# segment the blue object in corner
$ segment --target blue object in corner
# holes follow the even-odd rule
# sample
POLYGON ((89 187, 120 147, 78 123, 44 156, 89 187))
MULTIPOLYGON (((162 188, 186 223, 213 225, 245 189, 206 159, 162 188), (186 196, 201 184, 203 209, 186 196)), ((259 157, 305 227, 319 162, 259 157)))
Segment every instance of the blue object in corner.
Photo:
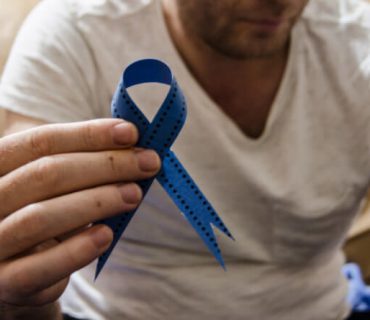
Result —
POLYGON ((362 274, 360 268, 357 264, 353 263, 348 263, 343 266, 342 271, 346 278, 348 282, 348 286, 349 290, 347 296, 347 301, 352 308, 352 311, 357 313, 366 312, 370 312, 370 287, 366 285, 363 279, 362 274))

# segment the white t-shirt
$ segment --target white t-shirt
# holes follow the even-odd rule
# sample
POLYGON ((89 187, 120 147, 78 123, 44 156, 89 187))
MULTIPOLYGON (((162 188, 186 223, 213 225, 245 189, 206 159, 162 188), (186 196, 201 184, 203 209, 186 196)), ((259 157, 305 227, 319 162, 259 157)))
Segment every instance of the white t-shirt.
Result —
MULTIPOLYGON (((61 299, 63 310, 76 317, 94 320, 140 320, 147 319, 206 320, 272 319, 277 320, 326 320, 343 319, 349 312, 345 301, 346 283, 340 272, 343 260, 340 250, 347 230, 369 186, 370 172, 370 8, 362 0, 312 0, 294 29, 288 65, 263 135, 255 140, 245 136, 232 120, 210 99, 186 68, 169 37, 158 0, 44 0, 27 20, 15 44, 0 84, 0 105, 9 110, 53 122, 65 122, 110 116, 110 101, 123 68, 136 59, 152 57, 160 59, 169 64, 185 93, 188 103, 188 119, 173 149, 236 238, 234 242, 221 235, 218 239, 227 267, 226 272, 220 267, 199 238, 158 184, 154 185, 116 248, 97 282, 93 282, 95 263, 74 274, 67 290, 61 299)), ((147 86, 134 92, 142 110, 150 116, 156 112, 164 93, 155 86, 147 86)))

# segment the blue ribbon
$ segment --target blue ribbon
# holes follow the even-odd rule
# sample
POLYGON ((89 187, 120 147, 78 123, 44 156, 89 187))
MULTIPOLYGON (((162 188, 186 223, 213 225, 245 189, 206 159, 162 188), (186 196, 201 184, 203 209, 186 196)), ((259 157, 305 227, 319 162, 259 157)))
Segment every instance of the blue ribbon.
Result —
MULTIPOLYGON (((138 183, 145 195, 156 178, 199 235, 220 264, 225 269, 224 262, 213 232, 211 223, 228 236, 233 239, 231 234, 206 198, 197 186, 170 148, 183 126, 186 118, 187 108, 184 96, 169 67, 161 61, 152 59, 145 59, 133 63, 126 68, 113 98, 112 105, 112 113, 113 117, 124 119, 135 124, 139 130, 140 136, 137 146, 156 150, 162 161, 162 168, 155 178, 145 180, 138 183), (128 94, 127 88, 136 85, 151 82, 165 84, 170 86, 168 93, 151 124, 128 94)), ((108 225, 114 232, 113 242, 106 252, 99 258, 96 270, 95 280, 97 278, 115 246, 137 209, 108 219, 97 222, 108 225)))

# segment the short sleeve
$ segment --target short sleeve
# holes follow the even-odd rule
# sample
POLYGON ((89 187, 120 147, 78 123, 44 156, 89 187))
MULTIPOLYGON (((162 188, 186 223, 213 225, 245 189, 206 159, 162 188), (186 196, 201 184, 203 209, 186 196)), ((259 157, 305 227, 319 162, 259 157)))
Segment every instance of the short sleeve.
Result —
POLYGON ((57 0, 44 0, 33 10, 22 26, 10 54, 0 82, 0 107, 25 115, 51 122, 65 122, 85 120, 98 117, 99 109, 96 89, 97 85, 97 73, 92 53, 79 30, 70 2, 57 0))

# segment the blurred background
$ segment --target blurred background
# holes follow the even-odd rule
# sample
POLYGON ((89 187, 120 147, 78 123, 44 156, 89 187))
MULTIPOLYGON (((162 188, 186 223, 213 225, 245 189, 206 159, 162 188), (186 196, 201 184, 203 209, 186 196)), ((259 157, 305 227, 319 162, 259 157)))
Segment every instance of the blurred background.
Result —
MULTIPOLYGON (((12 44, 18 30, 21 25, 23 20, 32 8, 39 0, 0 0, 0 79, 1 77, 2 71, 5 63, 12 44)), ((4 124, 5 119, 4 115, 4 111, 0 108, 0 132, 2 132, 4 124)))
MULTIPOLYGON (((29 12, 40 0, 0 0, 0 77, 13 41, 22 22, 29 12)), ((348 239, 344 247, 347 258, 350 261, 356 262, 360 265, 367 283, 370 283, 370 200, 370 192, 367 201, 364 202, 364 208, 351 229, 348 235, 348 239)), ((5 121, 4 112, 0 107, 0 130, 1 132, 5 121)), ((327 0, 331 2, 336 0, 327 0)))

